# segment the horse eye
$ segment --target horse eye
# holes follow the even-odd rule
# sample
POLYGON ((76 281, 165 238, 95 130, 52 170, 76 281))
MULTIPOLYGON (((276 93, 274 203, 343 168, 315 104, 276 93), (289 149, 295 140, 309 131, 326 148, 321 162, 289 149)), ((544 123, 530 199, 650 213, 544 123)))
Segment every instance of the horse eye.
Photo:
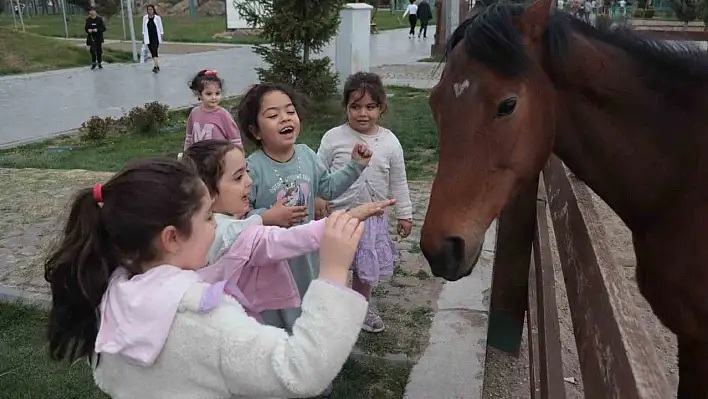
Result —
POLYGON ((507 116, 513 113, 515 109, 518 100, 514 97, 505 100, 500 103, 497 110, 496 117, 500 117, 507 116))

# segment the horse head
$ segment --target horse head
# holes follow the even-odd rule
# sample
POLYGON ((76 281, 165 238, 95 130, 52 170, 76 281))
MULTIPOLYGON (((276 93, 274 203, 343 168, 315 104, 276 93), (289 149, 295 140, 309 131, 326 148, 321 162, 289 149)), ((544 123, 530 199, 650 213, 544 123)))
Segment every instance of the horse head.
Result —
POLYGON ((554 138, 554 91, 543 68, 548 53, 546 35, 553 0, 539 0, 527 7, 494 4, 470 15, 456 30, 448 41, 445 66, 440 81, 433 89, 429 101, 438 127, 439 143, 439 163, 422 232, 420 245, 434 275, 449 280, 456 280, 470 274, 481 253, 485 233, 492 221, 497 218, 508 201, 523 184, 534 181, 550 155, 554 138))

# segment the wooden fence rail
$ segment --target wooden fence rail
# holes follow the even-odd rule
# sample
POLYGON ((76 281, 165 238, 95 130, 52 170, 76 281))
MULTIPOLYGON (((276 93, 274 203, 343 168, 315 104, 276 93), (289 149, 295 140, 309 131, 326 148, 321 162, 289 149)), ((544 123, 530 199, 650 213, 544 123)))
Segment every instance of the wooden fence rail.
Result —
POLYGON ((553 156, 544 169, 539 185, 544 190, 525 188, 500 216, 493 279, 488 344, 517 355, 521 341, 521 330, 526 312, 531 377, 530 387, 533 398, 565 398, 559 326, 551 245, 547 220, 549 211, 564 278, 586 398, 649 399, 669 398, 673 396, 656 356, 653 343, 646 334, 637 310, 620 269, 615 262, 606 243, 604 226, 595 209, 590 191, 585 185, 571 177, 560 160, 553 156), (523 313, 520 305, 522 296, 526 299, 523 313))

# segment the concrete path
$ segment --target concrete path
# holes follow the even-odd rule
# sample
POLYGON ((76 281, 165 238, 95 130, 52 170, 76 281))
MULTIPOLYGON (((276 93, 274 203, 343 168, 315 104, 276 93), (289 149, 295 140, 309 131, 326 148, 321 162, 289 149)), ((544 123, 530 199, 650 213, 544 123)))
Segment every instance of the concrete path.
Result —
POLYGON ((445 284, 439 298, 436 311, 430 331, 430 341, 422 357, 412 370, 404 399, 481 399, 484 378, 489 305, 489 297, 491 292, 492 270, 496 240, 496 221, 486 232, 484 249, 479 261, 471 275, 455 282, 449 282, 445 284))
MULTIPOLYGON (((86 67, 14 76, 0 77, 0 137, 0 147, 7 147, 44 138, 75 129, 92 116, 119 116, 133 107, 152 101, 158 101, 172 107, 188 106, 196 101, 187 87, 188 82, 199 69, 215 68, 225 80, 225 90, 227 94, 239 94, 258 81, 254 68, 263 66, 260 57, 253 53, 251 47, 243 45, 217 51, 165 57, 161 59, 162 72, 158 74, 150 73, 151 66, 144 64, 105 65, 105 69, 93 71, 86 67)), ((380 32, 371 39, 371 67, 389 64, 407 64, 429 56, 432 39, 409 39, 405 29, 380 32)), ((323 53, 334 59, 335 48, 331 43, 323 53)))

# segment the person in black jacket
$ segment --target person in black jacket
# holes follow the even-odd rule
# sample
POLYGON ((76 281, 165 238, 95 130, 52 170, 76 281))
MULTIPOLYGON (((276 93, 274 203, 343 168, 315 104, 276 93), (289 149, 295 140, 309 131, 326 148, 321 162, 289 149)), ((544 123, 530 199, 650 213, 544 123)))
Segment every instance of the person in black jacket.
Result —
POLYGON ((429 21, 433 18, 431 7, 428 0, 422 0, 418 6, 417 15, 418 20, 420 20, 420 26, 418 36, 420 38, 422 33, 424 38, 427 38, 427 29, 429 21))
POLYGON ((103 19, 99 16, 94 8, 89 8, 89 16, 86 20, 85 25, 85 31, 87 35, 86 45, 89 46, 92 59, 92 64, 91 69, 93 70, 97 67, 102 70, 102 45, 104 41, 104 33, 106 29, 103 19))

